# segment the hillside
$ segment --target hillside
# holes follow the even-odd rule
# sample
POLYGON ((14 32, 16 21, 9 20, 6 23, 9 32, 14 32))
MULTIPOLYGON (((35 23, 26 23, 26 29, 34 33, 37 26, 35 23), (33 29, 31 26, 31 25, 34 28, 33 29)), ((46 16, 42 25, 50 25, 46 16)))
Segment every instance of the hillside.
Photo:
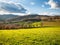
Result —
POLYGON ((6 15, 0 15, 0 29, 14 29, 27 28, 36 28, 34 27, 38 28, 36 27, 49 26, 60 26, 60 16, 50 16, 44 15, 32 14, 21 16, 19 16, 11 14, 7 15, 9 14, 4 14, 6 15), (2 22, 2 23, 1 24, 1 22, 2 22))
POLYGON ((0 13, 0 21, 4 21, 9 19, 19 17, 17 15, 9 14, 5 14, 1 15, 0 13))
POLYGON ((32 14, 21 16, 16 15, 12 14, 5 14, 1 15, 0 13, 0 22, 3 21, 7 22, 5 21, 10 22, 14 22, 27 21, 32 21, 36 20, 36 21, 40 20, 41 22, 41 20, 46 21, 52 21, 59 20, 60 22, 60 16, 52 16, 44 15, 32 14))
POLYGON ((9 23, 9 21, 14 22, 12 21, 16 22, 28 20, 29 22, 29 18, 30 19, 34 21, 33 19, 38 20, 40 20, 41 17, 49 17, 45 15, 43 16, 44 15, 32 14, 28 14, 30 15, 21 16, 11 19, 7 20, 9 23))
POLYGON ((27 21, 32 21, 36 20, 37 23, 38 20, 42 21, 40 20, 47 21, 60 21, 60 16, 52 16, 44 15, 32 14, 28 14, 30 15, 19 16, 15 18, 8 19, 7 21, 10 22, 14 22, 27 21))

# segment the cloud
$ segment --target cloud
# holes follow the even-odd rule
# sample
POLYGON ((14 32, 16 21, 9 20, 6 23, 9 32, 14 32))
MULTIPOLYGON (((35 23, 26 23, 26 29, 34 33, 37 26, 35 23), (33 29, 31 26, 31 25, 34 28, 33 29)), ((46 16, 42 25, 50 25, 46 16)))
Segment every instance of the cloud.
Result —
POLYGON ((4 11, 0 11, 0 14, 10 14, 8 12, 4 11))
POLYGON ((4 11, 0 11, 1 16, 2 15, 7 14, 11 14, 23 16, 27 14, 21 13, 12 13, 4 11))
POLYGON ((51 6, 50 9, 59 9, 60 7, 60 2, 57 2, 53 0, 50 0, 44 4, 47 4, 51 6))
POLYGON ((11 14, 9 13, 13 14, 17 13, 15 14, 21 14, 26 13, 27 10, 22 6, 21 5, 20 3, 16 3, 12 1, 6 2, 7 0, 2 1, 0 0, 0 14, 5 14, 3 13, 7 14, 11 14))
POLYGON ((52 13, 48 12, 42 12, 38 14, 42 15, 52 15, 52 13))
POLYGON ((30 2, 31 5, 35 5, 35 2, 30 2))
POLYGON ((44 8, 46 6, 42 5, 41 7, 44 8))
POLYGON ((60 15, 60 13, 52 12, 42 12, 38 14, 41 15, 48 15, 52 16, 56 15, 60 15))

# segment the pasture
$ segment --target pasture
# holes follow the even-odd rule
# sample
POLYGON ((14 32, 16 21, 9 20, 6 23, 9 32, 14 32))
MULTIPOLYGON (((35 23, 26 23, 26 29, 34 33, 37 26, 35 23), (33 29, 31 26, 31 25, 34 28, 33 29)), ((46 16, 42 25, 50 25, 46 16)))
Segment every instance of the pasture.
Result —
POLYGON ((60 26, 56 27, 58 26, 54 27, 53 26, 51 27, 44 27, 38 28, 24 29, 17 29, 11 30, 13 29, 9 30, 0 30, 0 45, 60 45, 60 26))

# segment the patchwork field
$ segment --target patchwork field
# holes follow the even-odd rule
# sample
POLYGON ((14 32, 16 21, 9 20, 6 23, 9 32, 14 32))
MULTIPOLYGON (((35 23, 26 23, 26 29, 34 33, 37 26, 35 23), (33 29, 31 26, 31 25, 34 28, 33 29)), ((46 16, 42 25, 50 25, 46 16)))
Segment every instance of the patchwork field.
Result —
POLYGON ((43 27, 41 28, 36 28, 26 29, 22 29, 8 30, 0 30, 0 45, 60 45, 60 27, 43 27))

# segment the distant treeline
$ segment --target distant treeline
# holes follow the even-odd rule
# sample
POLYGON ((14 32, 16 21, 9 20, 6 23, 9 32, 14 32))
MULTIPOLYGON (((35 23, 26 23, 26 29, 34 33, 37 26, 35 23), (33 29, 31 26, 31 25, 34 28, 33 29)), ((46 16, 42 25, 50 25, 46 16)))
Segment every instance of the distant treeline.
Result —
MULTIPOLYGON (((50 16, 52 17, 48 16, 50 17, 44 16, 40 17, 39 16, 32 18, 27 18, 26 20, 26 18, 22 20, 21 20, 17 18, 17 19, 16 21, 15 19, 13 20, 11 21, 12 20, 7 21, 7 20, 2 23, 2 21, 0 21, 0 29, 15 29, 28 28, 34 28, 41 27, 45 24, 42 24, 47 21, 47 22, 60 22, 60 17, 58 16, 50 16), (15 21, 17 22, 15 22, 13 21, 15 20, 15 21), (39 22, 41 23, 36 23, 39 22), (21 23, 21 21, 22 21, 22 22, 21 23), (34 25, 34 23, 35 23, 35 24, 34 25)), ((48 24, 49 24, 50 23, 48 23, 48 24)))
POLYGON ((16 29, 27 28, 32 28, 41 27, 39 26, 36 24, 37 25, 25 24, 2 24, 1 22, 0 27, 0 29, 16 29))

